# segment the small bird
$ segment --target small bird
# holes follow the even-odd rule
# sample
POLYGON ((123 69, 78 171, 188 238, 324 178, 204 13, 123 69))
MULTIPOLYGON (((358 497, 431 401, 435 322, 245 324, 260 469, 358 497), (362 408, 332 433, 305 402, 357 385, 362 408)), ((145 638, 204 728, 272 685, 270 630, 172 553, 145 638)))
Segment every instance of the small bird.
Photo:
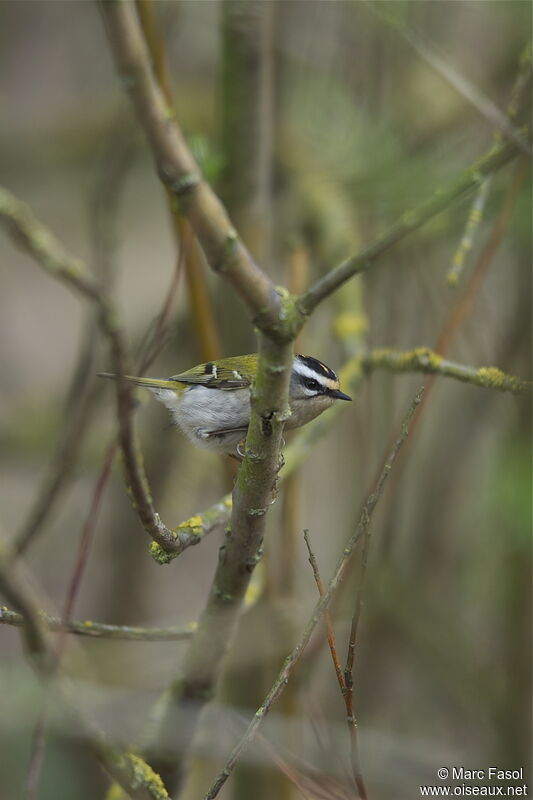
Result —
MULTIPOLYGON (((243 457, 238 445, 246 436, 250 418, 250 389, 256 371, 258 358, 257 353, 227 358, 198 365, 185 372, 173 376, 166 380, 127 376, 123 376, 126 380, 151 391, 169 410, 174 423, 198 446, 236 457, 243 457)), ((334 371, 318 360, 309 356, 295 355, 290 379, 289 400, 291 415, 286 425, 287 429, 297 428, 312 420, 333 404, 336 399, 351 401, 351 397, 340 391, 338 378, 334 371)), ((115 375, 108 373, 98 373, 100 377, 116 379, 115 375)))

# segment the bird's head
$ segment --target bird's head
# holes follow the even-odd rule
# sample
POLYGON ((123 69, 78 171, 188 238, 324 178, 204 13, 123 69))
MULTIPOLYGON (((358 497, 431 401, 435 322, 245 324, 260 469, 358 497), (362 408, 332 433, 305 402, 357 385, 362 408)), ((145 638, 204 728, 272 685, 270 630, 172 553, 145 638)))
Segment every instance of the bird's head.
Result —
POLYGON ((312 405, 318 404, 322 406, 329 405, 336 399, 351 401, 351 397, 341 391, 338 377, 333 370, 318 360, 310 356, 296 355, 293 362, 290 387, 290 402, 297 401, 299 405, 305 403, 312 405))

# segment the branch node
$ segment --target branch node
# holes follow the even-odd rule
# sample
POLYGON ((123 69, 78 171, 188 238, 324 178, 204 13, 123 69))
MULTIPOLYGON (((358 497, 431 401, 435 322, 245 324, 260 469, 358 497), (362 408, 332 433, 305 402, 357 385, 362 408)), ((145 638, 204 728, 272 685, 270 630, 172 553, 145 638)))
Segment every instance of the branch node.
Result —
POLYGON ((219 274, 222 274, 232 267, 232 265, 238 261, 239 238, 235 228, 230 228, 224 237, 224 241, 220 258, 218 262, 212 265, 215 272, 219 274))
POLYGON ((274 416, 274 411, 262 413, 261 416, 261 428, 263 436, 267 438, 271 436, 273 431, 272 424, 272 420, 274 416))
POLYGON ((230 604, 234 602, 234 596, 230 593, 220 589, 216 585, 213 589, 213 595, 222 603, 226 604, 230 604))
MULTIPOLYGON (((185 173, 178 178, 169 182, 167 178, 167 183, 173 194, 178 200, 183 197, 191 193, 201 183, 202 177, 197 173, 185 173)), ((163 175, 162 177, 163 182, 165 182, 163 175)))
POLYGON ((264 547, 260 546, 257 551, 255 555, 246 560, 245 565, 248 572, 253 572, 255 568, 262 558, 263 556, 263 548, 264 547))
POLYGON ((264 516, 269 508, 265 507, 263 508, 251 508, 247 509, 247 515, 251 517, 257 517, 264 516))
POLYGON ((155 541, 152 541, 149 546, 149 550, 150 554, 155 561, 160 564, 163 565, 169 564, 175 556, 175 554, 171 553, 166 550, 159 544, 155 541))

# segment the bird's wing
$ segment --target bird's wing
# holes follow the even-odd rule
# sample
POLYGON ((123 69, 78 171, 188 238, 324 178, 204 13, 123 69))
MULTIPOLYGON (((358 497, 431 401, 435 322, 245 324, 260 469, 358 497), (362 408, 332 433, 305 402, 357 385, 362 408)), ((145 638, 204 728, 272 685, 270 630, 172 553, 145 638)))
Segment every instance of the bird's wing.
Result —
POLYGON ((257 355, 251 355, 222 359, 216 363, 212 362, 201 364, 185 372, 170 377, 169 380, 190 384, 198 384, 210 388, 229 391, 249 387, 254 376, 257 360, 257 355))

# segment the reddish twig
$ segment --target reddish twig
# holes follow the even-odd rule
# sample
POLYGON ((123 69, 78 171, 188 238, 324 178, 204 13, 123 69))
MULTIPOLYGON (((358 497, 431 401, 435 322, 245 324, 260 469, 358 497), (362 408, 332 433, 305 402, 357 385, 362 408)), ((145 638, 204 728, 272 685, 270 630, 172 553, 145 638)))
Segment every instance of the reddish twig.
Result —
MULTIPOLYGON (((339 687, 344 696, 345 684, 342 669, 338 655, 335 636, 333 629, 330 611, 327 608, 324 613, 324 620, 326 628, 328 643, 339 687)), ((324 587, 320 575, 316 558, 311 548, 308 530, 304 530, 304 539, 307 547, 309 558, 313 573, 320 597, 324 596, 324 587)))

